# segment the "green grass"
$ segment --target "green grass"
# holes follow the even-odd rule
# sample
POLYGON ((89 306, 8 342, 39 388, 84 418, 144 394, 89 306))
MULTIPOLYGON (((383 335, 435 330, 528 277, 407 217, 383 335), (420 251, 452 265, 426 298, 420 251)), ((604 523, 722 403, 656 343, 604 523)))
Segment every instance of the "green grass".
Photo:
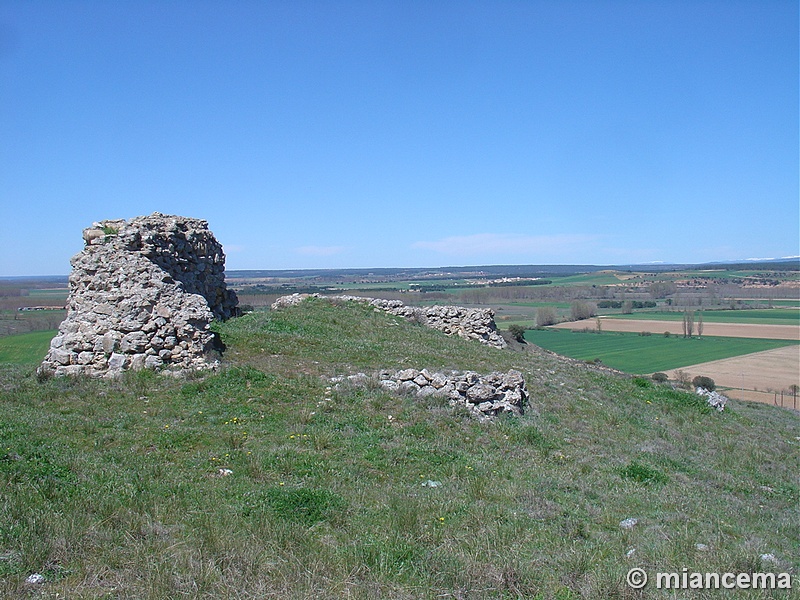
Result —
MULTIPOLYGON (((732 401, 724 413, 712 412, 697 396, 642 380, 621 378, 529 348, 523 352, 501 351, 458 339, 352 304, 337 306, 312 301, 280 312, 258 312, 217 326, 228 348, 221 372, 180 380, 140 371, 116 381, 70 378, 38 380, 30 366, 0 365, 0 598, 294 598, 413 599, 456 598, 613 599, 666 597, 653 590, 633 595, 623 582, 629 568, 731 572, 761 568, 759 554, 772 552, 780 563, 762 568, 779 571, 800 569, 797 464, 800 459, 797 415, 774 407, 732 401), (440 400, 391 395, 373 386, 335 389, 323 376, 403 366, 488 370, 516 367, 524 373, 532 400, 524 416, 482 424, 440 400), (46 575, 47 583, 34 588, 23 582, 34 571, 46 575), (633 530, 619 527, 626 518, 639 519, 633 530)), ((790 598, 789 594, 751 591, 746 598, 790 598)), ((738 597, 726 590, 701 597, 738 597)))
POLYGON ((0 337, 0 363, 31 364, 37 364, 43 359, 49 347, 50 342, 57 332, 55 331, 38 331, 36 332, 4 337, 0 337))
MULTIPOLYGON (((721 310, 706 310, 702 311, 704 322, 709 323, 746 323, 788 325, 800 325, 800 310, 778 308, 774 309, 721 310)), ((671 312, 638 312, 631 314, 616 314, 614 318, 674 321, 682 321, 684 312, 678 310, 671 312)), ((695 322, 697 322, 699 312, 695 311, 695 322)))
POLYGON ((565 356, 582 360, 600 359, 605 365, 630 373, 650 373, 777 348, 797 343, 793 341, 703 336, 689 339, 673 335, 668 337, 658 334, 643 336, 636 333, 618 332, 588 333, 571 331, 563 329, 526 330, 525 339, 539 346, 565 356))
POLYGON ((662 484, 667 483, 668 477, 663 473, 657 469, 635 461, 633 461, 626 466, 620 469, 621 476, 643 484, 659 483, 662 484))
POLYGON ((370 308, 364 309, 358 318, 352 318, 350 303, 346 303, 337 310, 332 310, 328 301, 306 301, 301 308, 293 307, 277 312, 255 312, 226 324, 221 330, 225 340, 231 347, 228 356, 233 361, 243 360, 261 370, 291 374, 298 372, 313 375, 330 375, 389 367, 398 369, 422 364, 431 369, 470 368, 476 370, 490 370, 498 356, 479 344, 438 334, 421 325, 411 326, 401 317, 389 317, 370 308))

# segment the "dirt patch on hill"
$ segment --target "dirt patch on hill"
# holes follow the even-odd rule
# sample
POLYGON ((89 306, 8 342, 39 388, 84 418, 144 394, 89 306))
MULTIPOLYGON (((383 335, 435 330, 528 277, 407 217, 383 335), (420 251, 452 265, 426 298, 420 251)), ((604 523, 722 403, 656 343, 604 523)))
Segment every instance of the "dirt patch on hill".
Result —
POLYGON ((699 375, 711 377, 719 387, 729 388, 723 392, 734 398, 781 404, 781 391, 784 392, 783 405, 792 408, 794 402, 798 402, 797 407, 800 408, 800 400, 796 400, 786 392, 791 385, 800 385, 800 346, 788 346, 786 347, 688 366, 666 372, 671 379, 675 379, 677 371, 682 371, 692 377, 699 375))
MULTIPOLYGON (((705 322, 703 328, 703 335, 710 336, 774 339, 800 340, 800 327, 793 325, 770 325, 743 323, 711 323, 705 322)), ((662 334, 667 331, 675 335, 683 335, 682 321, 641 320, 605 318, 601 318, 601 326, 604 331, 639 332, 645 331, 655 334, 662 334)), ((597 322, 595 318, 579 321, 562 323, 554 327, 569 329, 582 329, 587 328, 595 330, 597 322)))

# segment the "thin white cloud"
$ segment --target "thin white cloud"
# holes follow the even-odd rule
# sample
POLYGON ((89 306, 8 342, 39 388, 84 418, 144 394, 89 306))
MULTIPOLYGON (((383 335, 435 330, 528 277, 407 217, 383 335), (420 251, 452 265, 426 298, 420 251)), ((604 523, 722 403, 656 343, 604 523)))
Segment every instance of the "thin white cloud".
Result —
POLYGON ((245 246, 236 244, 223 244, 223 251, 227 254, 237 253, 245 251, 245 246))
POLYGON ((509 233, 503 234, 485 233, 462 236, 452 236, 433 241, 418 241, 413 244, 411 248, 429 250, 442 254, 452 256, 467 256, 496 254, 515 255, 530 254, 549 255, 567 253, 571 253, 579 248, 583 249, 596 240, 599 236, 575 234, 551 235, 541 235, 535 236, 509 233))
POLYGON ((343 246, 318 246, 311 245, 294 248, 296 253, 307 256, 330 256, 342 253, 347 249, 343 246))

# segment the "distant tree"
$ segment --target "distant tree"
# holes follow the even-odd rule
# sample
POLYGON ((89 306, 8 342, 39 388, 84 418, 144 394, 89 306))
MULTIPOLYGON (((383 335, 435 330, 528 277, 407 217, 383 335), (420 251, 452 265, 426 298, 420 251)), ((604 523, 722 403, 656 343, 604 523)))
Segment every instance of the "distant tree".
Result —
POLYGON ((714 380, 712 378, 705 376, 697 376, 692 379, 692 383, 693 387, 698 388, 703 388, 709 391, 714 391, 716 387, 714 380))
POLYGON ((571 304, 571 316, 573 320, 583 320, 595 316, 597 311, 596 305, 592 303, 580 300, 574 300, 571 304))
POLYGON ((698 314, 697 327, 697 331, 698 337, 702 337, 703 331, 703 311, 701 310, 698 314))
POLYGON ((678 384, 684 387, 689 387, 690 381, 689 374, 682 370, 677 370, 675 373, 675 377, 678 384))
POLYGON ((622 308, 622 302, 613 300, 603 300, 597 303, 598 308, 622 308))
POLYGON ((683 330, 685 338, 690 338, 693 336, 694 328, 694 311, 689 311, 688 309, 684 311, 683 322, 683 330))
POLYGON ((651 284, 648 291, 654 299, 665 298, 669 295, 673 294, 677 291, 677 286, 674 282, 658 281, 651 284))
POLYGON ((599 333, 603 332, 602 331, 602 325, 601 318, 598 316, 597 315, 596 322, 596 331, 599 333))
POLYGON ((539 327, 543 327, 556 324, 558 320, 557 314, 555 308, 548 306, 543 306, 536 309, 536 325, 539 327))
POLYGON ((633 302, 630 300, 626 300, 623 302, 622 309, 622 313, 625 314, 632 314, 633 310, 633 302))
POLYGON ((668 377, 665 373, 661 372, 657 372, 652 375, 652 379, 657 382, 660 383, 664 383, 668 381, 668 377))
POLYGON ((509 332, 516 341, 521 343, 525 343, 524 334, 525 330, 522 326, 515 324, 511 324, 508 329, 509 332))
POLYGON ((644 301, 633 300, 631 303, 631 308, 634 309, 651 308, 655 308, 658 304, 654 301, 644 301))

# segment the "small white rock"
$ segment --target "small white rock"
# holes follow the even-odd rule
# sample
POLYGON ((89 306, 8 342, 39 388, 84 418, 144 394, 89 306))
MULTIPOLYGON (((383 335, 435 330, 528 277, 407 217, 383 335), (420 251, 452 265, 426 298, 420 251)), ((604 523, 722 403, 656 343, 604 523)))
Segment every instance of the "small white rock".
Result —
POLYGON ((233 470, 226 468, 221 468, 218 470, 218 474, 223 477, 228 476, 233 474, 233 470))
POLYGON ((438 487, 442 485, 439 481, 428 480, 421 483, 422 487, 438 487))
POLYGON ((35 573, 28 576, 25 581, 27 584, 36 585, 41 584, 45 582, 45 577, 41 574, 35 573))
POLYGON ((631 557, 636 551, 636 549, 634 548, 630 548, 626 553, 626 557, 631 557))
POLYGON ((638 519, 632 518, 627 518, 619 523, 619 526, 624 529, 631 529, 638 523, 638 519))
POLYGON ((709 546, 705 544, 701 543, 697 543, 696 545, 696 549, 699 551, 707 551, 709 550, 709 546))
POLYGON ((766 554, 761 554, 760 557, 761 561, 777 563, 777 559, 774 554, 770 553, 766 554))

